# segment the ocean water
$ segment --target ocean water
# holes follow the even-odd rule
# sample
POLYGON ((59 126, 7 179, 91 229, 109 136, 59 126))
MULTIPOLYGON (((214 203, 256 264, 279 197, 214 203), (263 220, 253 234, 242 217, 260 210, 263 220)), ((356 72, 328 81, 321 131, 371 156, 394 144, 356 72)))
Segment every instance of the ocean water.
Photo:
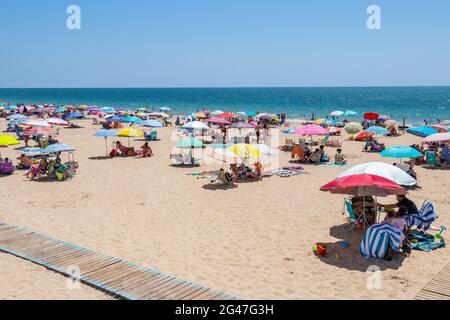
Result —
POLYGON ((405 117, 408 124, 425 120, 450 119, 450 87, 337 87, 331 88, 321 87, 319 88, 160 88, 62 89, 0 89, 0 101, 43 104, 43 103, 78 104, 119 107, 126 109, 134 109, 145 106, 155 109, 165 106, 171 107, 174 113, 181 114, 195 112, 204 108, 209 110, 240 111, 252 111, 276 113, 286 113, 289 118, 310 117, 314 111, 318 117, 324 117, 331 112, 337 110, 352 110, 360 113, 357 118, 361 118, 364 112, 373 111, 390 116, 395 119, 400 120, 405 117))

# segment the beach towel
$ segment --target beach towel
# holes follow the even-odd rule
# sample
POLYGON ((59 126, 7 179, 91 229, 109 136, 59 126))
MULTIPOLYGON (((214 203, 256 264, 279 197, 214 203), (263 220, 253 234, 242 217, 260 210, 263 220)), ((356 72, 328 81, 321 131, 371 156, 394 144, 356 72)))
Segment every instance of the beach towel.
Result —
POLYGON ((334 163, 329 163, 325 165, 328 165, 326 166, 335 167, 342 167, 347 166, 347 163, 338 164, 334 163))
POLYGON ((387 252, 389 244, 394 251, 398 251, 401 246, 401 231, 390 225, 386 223, 380 224, 375 224, 370 227, 366 232, 361 243, 360 248, 360 254, 366 258, 383 259, 387 252))
POLYGON ((272 170, 272 172, 273 174, 278 176, 284 178, 290 177, 305 173, 303 167, 299 166, 294 166, 290 167, 283 167, 278 169, 272 170))
POLYGON ((446 246, 445 242, 443 241, 439 242, 435 242, 435 238, 433 235, 427 234, 411 233, 409 236, 409 240, 411 241, 411 245, 412 249, 414 249, 422 251, 429 252, 438 248, 441 248, 446 246))
POLYGON ((438 215, 431 202, 426 200, 423 205, 418 214, 413 214, 406 217, 407 226, 410 228, 416 225, 417 229, 426 231, 437 218, 438 220, 438 215))

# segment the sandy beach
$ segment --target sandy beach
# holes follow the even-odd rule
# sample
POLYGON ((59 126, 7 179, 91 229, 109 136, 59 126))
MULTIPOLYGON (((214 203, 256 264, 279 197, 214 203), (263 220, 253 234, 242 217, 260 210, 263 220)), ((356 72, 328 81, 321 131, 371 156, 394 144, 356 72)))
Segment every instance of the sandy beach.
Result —
MULTIPOLYGON (((346 215, 342 215, 343 196, 318 191, 321 186, 334 179, 344 169, 337 167, 305 165, 306 174, 288 178, 270 177, 254 183, 240 183, 231 189, 187 174, 217 169, 218 166, 203 166, 199 168, 177 168, 170 166, 169 154, 175 143, 171 141, 172 128, 158 129, 159 141, 150 142, 155 156, 149 159, 127 158, 105 159, 105 141, 92 135, 100 128, 92 124, 90 120, 78 121, 82 129, 61 129, 58 140, 76 148, 75 157, 80 166, 74 179, 63 182, 31 182, 18 170, 13 176, 0 176, 2 199, 0 203, 0 220, 27 228, 113 256, 125 259, 166 273, 247 299, 411 299, 450 259, 447 248, 428 253, 415 251, 407 258, 396 257, 393 261, 366 260, 358 253, 361 231, 345 232, 346 215), (374 264, 382 269, 382 289, 368 290, 366 268, 374 264), (331 253, 322 259, 314 255, 311 248, 317 242, 327 243, 331 253), (343 248, 338 245, 339 240, 351 243, 350 248, 343 248)), ((107 295, 85 286, 78 290, 68 290, 65 286, 66 278, 43 268, 7 254, 0 253, 0 299, 110 299, 107 295)), ((416 166, 420 188, 409 191, 409 197, 420 207, 425 199, 432 201, 440 215, 437 225, 450 225, 449 210, 450 170, 431 169, 416 166)), ((394 163, 395 159, 383 158, 378 154, 362 152, 363 142, 344 141, 343 152, 349 157, 349 166, 370 161, 394 163)), ((382 137, 387 147, 397 144, 407 145, 422 142, 421 138, 407 134, 400 137, 382 137)), ((14 146, 1 150, 2 156, 15 159, 19 155, 14 146)), ((280 152, 280 166, 289 165, 290 153, 280 152)), ((380 203, 395 203, 395 197, 379 198, 380 203)), ((6 122, 3 118, 0 122, 0 131, 6 130, 6 122)), ((131 140, 132 146, 139 147, 144 142, 131 140)), ((335 148, 326 148, 327 154, 334 155, 335 148)))

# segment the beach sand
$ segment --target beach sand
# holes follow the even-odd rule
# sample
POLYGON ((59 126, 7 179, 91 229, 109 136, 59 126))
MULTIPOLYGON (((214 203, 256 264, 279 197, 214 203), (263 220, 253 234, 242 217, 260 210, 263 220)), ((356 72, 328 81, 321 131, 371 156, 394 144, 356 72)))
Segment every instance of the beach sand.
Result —
MULTIPOLYGON (((29 182, 20 171, 11 176, 0 177, 2 200, 0 204, 0 220, 25 227, 110 255, 121 258, 246 299, 411 299, 450 259, 448 249, 440 249, 430 253, 414 251, 409 258, 397 258, 390 262, 363 259, 358 252, 361 232, 345 232, 346 215, 342 215, 343 197, 319 191, 320 186, 332 180, 344 169, 337 167, 306 165, 306 174, 288 178, 271 177, 257 183, 242 183, 233 188, 214 185, 203 179, 198 179, 187 174, 210 170, 208 166, 197 168, 175 168, 170 166, 169 155, 174 144, 170 138, 173 129, 167 128, 157 130, 161 141, 151 142, 155 156, 150 159, 125 158, 105 159, 105 139, 92 137, 99 127, 91 125, 89 121, 79 121, 84 129, 61 129, 58 139, 77 148, 75 156, 80 166, 76 176, 72 180, 64 182, 29 182), (381 290, 367 289, 367 268, 376 264, 381 270, 381 290), (314 255, 311 248, 317 242, 328 243, 329 254, 322 259, 314 255), (351 243, 350 248, 342 248, 337 244, 343 240, 351 243)), ((44 268, 0 252, 0 299, 103 299, 108 297, 94 289, 85 287, 76 292, 65 289, 66 278, 44 268)), ((431 200, 440 214, 437 225, 450 226, 449 209, 450 170, 438 170, 416 167, 420 188, 410 191, 410 198, 420 206, 425 199, 431 200)), ((350 166, 374 160, 393 163, 395 159, 385 159, 374 153, 362 153, 362 142, 344 142, 343 151, 349 158, 350 166)), ((406 134, 395 138, 381 138, 387 146, 420 142, 420 138, 406 134)), ((3 157, 17 158, 18 154, 13 147, 1 150, 3 157)), ((281 152, 281 166, 289 165, 290 154, 281 152)), ((383 203, 394 203, 395 197, 378 199, 383 203)), ((7 122, 0 120, 0 130, 4 130, 7 122)), ((327 147, 327 153, 334 156, 335 149, 327 147)), ((132 140, 132 146, 140 146, 142 142, 132 140)))

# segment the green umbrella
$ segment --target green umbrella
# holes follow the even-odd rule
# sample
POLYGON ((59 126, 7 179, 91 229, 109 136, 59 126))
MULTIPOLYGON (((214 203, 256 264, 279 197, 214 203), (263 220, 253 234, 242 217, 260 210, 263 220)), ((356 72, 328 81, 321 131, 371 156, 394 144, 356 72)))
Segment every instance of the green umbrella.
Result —
POLYGON ((202 141, 199 140, 192 137, 179 142, 176 146, 177 148, 184 149, 190 149, 199 148, 203 148, 203 144, 202 141))

